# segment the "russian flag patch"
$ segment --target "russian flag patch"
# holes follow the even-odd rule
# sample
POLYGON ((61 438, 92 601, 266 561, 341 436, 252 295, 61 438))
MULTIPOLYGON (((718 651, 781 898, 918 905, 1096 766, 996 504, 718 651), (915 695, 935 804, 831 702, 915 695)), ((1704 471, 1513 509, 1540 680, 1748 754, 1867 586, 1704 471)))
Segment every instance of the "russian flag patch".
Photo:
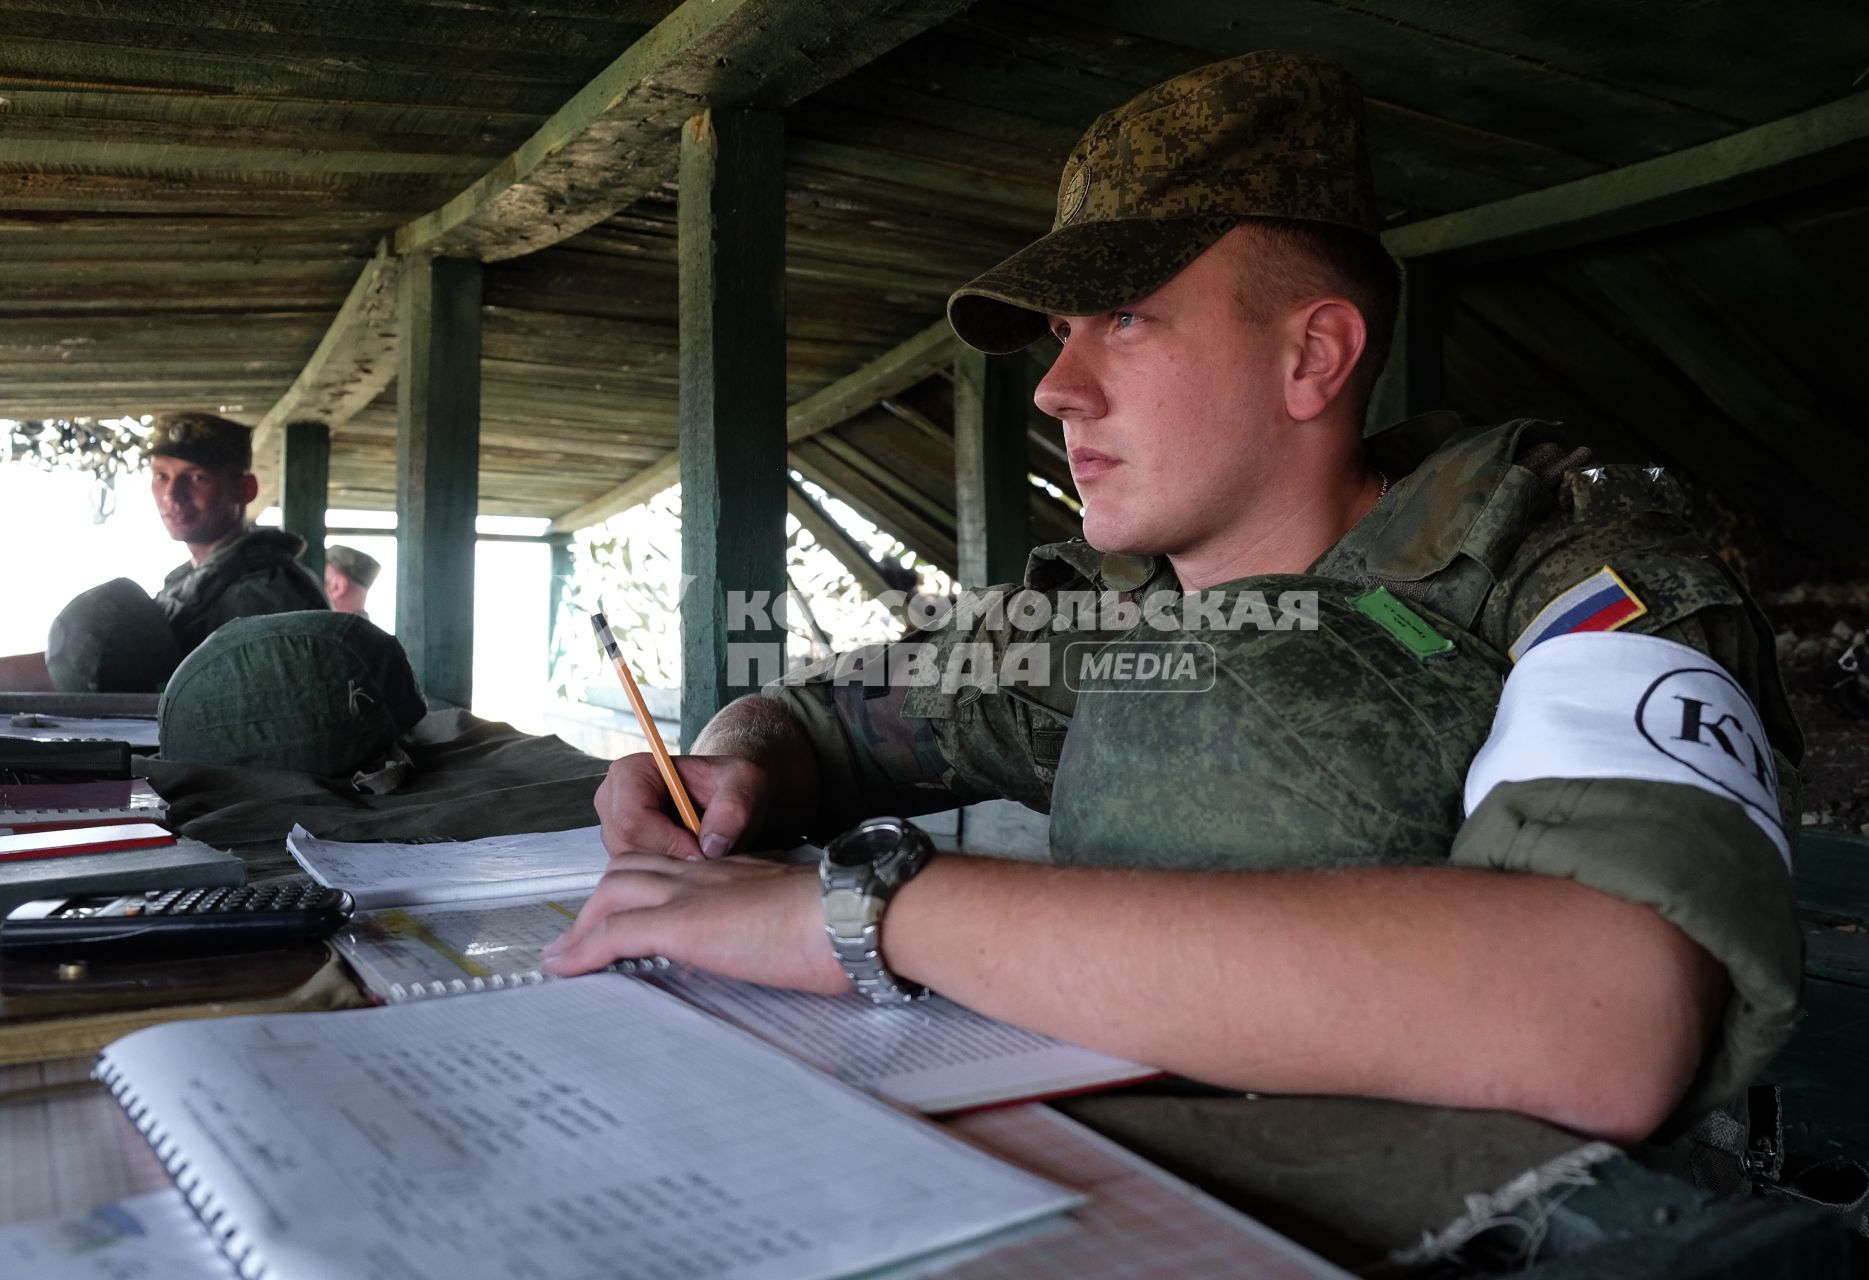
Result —
POLYGON ((1649 611, 1613 569, 1606 565, 1600 571, 1565 591, 1546 605, 1525 629, 1509 649, 1509 656, 1515 664, 1533 647, 1556 636, 1584 632, 1613 632, 1649 611))

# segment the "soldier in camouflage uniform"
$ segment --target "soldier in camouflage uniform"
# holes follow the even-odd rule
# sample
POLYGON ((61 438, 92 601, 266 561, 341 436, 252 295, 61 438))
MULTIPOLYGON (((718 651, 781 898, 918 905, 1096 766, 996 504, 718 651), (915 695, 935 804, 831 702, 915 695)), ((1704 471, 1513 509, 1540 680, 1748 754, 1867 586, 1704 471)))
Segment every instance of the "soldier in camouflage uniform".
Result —
POLYGON ((237 423, 206 413, 166 415, 156 421, 151 444, 152 487, 160 517, 172 537, 187 544, 191 560, 168 575, 155 601, 169 619, 184 657, 221 625, 236 618, 328 607, 318 581, 298 561, 304 540, 283 531, 248 527, 244 510, 257 494, 257 481, 251 473, 251 430, 237 423))
POLYGON ((150 438, 151 484, 159 515, 171 537, 187 544, 191 560, 169 573, 153 602, 174 637, 160 649, 124 626, 125 616, 134 616, 142 628, 156 617, 141 589, 124 579, 79 596, 61 612, 50 633, 46 653, 0 657, 0 686, 30 690, 155 692, 176 664, 218 627, 236 618, 329 607, 318 581, 296 559, 305 550, 302 538, 279 530, 249 528, 244 513, 258 491, 251 469, 251 429, 209 413, 181 413, 157 418, 150 438), (134 657, 112 651, 126 645, 140 650, 134 657))
POLYGON ((1432 414, 1362 439, 1362 413, 1393 315, 1393 270, 1378 246, 1356 87, 1339 67, 1295 55, 1264 52, 1171 79, 1094 123, 1065 165, 1054 231, 954 295, 949 317, 965 342, 1007 352, 1052 333, 1063 345, 1036 401, 1064 424, 1088 540, 1037 549, 1023 584, 1047 609, 982 618, 829 663, 723 711, 679 765, 705 815, 698 841, 677 825, 648 756, 617 761, 598 801, 613 870, 547 962, 561 973, 653 951, 754 980, 829 992, 848 988, 820 935, 815 878, 723 854, 838 831, 867 813, 922 812, 1004 795, 1050 814, 1054 866, 938 857, 889 901, 880 947, 889 969, 1001 1018, 1237 1089, 1344 1099, 1081 1103, 1102 1126, 1296 1229, 1328 1219, 1342 1255, 1391 1249, 1453 1218, 1463 1199, 1536 1167, 1521 1201, 1606 1159, 1555 1127, 1622 1142, 1680 1130, 1753 1076, 1787 1035, 1796 1012, 1801 947, 1791 904, 1786 829, 1801 744, 1773 667, 1770 633, 1738 584, 1682 523, 1675 486, 1656 471, 1602 466, 1554 425, 1524 421, 1478 431, 1432 414), (1312 627, 1196 625, 1157 636, 1098 617, 1068 630, 1054 624, 1067 596, 1145 607, 1210 594, 1314 597, 1312 627), (1212 645, 1206 689, 1060 679, 1137 637, 1212 645), (959 652, 999 680, 951 679, 959 652), (940 680, 891 679, 924 658, 940 680))

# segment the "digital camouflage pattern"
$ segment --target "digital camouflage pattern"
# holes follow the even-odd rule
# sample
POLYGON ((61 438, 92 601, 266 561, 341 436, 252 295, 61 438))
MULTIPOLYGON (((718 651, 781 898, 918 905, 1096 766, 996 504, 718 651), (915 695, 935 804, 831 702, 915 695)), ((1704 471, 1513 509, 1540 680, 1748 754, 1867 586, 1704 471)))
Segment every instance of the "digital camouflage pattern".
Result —
POLYGON ((1507 663, 1501 655, 1425 610, 1415 610, 1428 627, 1455 643, 1442 655, 1422 657, 1350 603, 1364 588, 1327 577, 1285 575, 1242 579, 1214 591, 1316 592, 1317 629, 1181 630, 1172 642, 1212 645, 1215 682, 1206 692, 1181 691, 1167 678, 1083 685, 1055 776, 1051 836, 1054 859, 1082 864, 1222 869, 1442 863, 1463 819, 1461 793, 1468 766, 1489 732, 1507 663))
POLYGON ((199 565, 184 564, 170 573, 154 600, 169 620, 182 655, 186 657, 213 632, 233 619, 294 611, 329 609, 320 582, 296 560, 306 546, 300 537, 280 530, 253 529, 213 553, 199 565))
POLYGON ((45 660, 55 688, 62 692, 154 693, 160 690, 182 658, 166 617, 141 586, 125 577, 91 588, 73 599, 56 617, 49 631, 45 660))
MULTIPOLYGON (((1484 737, 1506 668, 1498 657, 1549 600, 1609 563, 1649 609, 1628 628, 1685 643, 1716 659, 1751 696, 1772 739, 1785 804, 1794 810, 1801 740, 1778 679, 1769 627, 1719 560, 1681 521, 1679 491, 1665 475, 1641 468, 1601 467, 1552 425, 1528 420, 1477 431, 1444 413, 1410 421, 1370 439, 1371 454, 1395 480, 1388 494, 1311 568, 1343 594, 1383 586, 1461 636, 1462 676, 1485 671, 1484 689, 1462 682, 1432 713, 1367 681, 1367 654, 1395 658, 1378 645, 1350 646, 1333 630, 1236 637, 1229 654, 1237 664, 1259 644, 1295 668, 1253 672, 1235 683, 1245 698, 1260 679, 1281 691, 1282 705, 1238 719, 1199 711, 1188 694, 1090 699, 1066 687, 890 688, 874 693, 861 719, 848 717, 830 688, 833 663, 820 664, 803 685, 774 690, 808 735, 825 775, 824 835, 875 812, 925 812, 1001 795, 1052 813, 1053 859, 1158 866, 1291 867, 1424 856, 1438 828, 1440 857, 1461 865, 1560 875, 1657 908, 1725 966, 1735 986, 1723 1029, 1679 1115, 1687 1119, 1757 1073, 1787 1035, 1796 1012, 1801 957, 1788 876, 1767 838, 1730 804, 1686 786, 1618 780, 1503 783, 1461 824, 1460 778, 1484 737), (1386 789, 1423 819, 1382 836, 1386 789), (1166 804, 1183 769, 1199 780, 1206 802, 1166 804), (1357 734, 1365 716, 1399 725, 1416 716, 1419 733, 1357 734), (1306 728, 1267 746, 1258 739, 1265 726, 1306 728), (1223 779, 1235 768, 1259 781, 1228 792, 1223 779), (1337 757, 1306 758, 1313 737, 1337 757), (1137 787, 1138 769, 1167 785, 1137 787), (1480 723, 1457 720, 1464 706, 1480 723)), ((1036 550, 1025 582, 1050 594, 1082 588, 1135 599, 1176 583, 1167 561, 1109 556, 1079 541, 1036 550)), ((980 642, 1003 654, 1022 644, 1044 644, 1060 659, 1071 642, 1135 638, 1131 633, 949 630, 927 639, 943 650, 980 642)))
POLYGON ((1375 233, 1378 225, 1363 128, 1362 95, 1346 69, 1326 60, 1282 51, 1262 51, 1215 63, 1162 83, 1098 119, 1078 142, 1063 170, 1052 232, 955 292, 949 303, 950 322, 963 341, 988 352, 1017 351, 1044 335, 1046 314, 1089 315, 1117 309, 1154 291, 1245 217, 1274 217, 1329 223, 1375 233))
POLYGON ((209 413, 178 413, 157 417, 146 452, 152 457, 172 457, 217 471, 248 472, 252 466, 251 428, 209 413))

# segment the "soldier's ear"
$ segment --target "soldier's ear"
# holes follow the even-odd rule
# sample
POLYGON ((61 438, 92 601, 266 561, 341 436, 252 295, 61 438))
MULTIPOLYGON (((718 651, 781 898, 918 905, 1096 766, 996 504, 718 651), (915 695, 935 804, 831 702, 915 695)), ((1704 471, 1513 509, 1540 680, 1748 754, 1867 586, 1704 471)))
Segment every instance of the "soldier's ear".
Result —
POLYGON ((1286 385, 1286 410, 1297 421, 1313 421, 1342 396, 1367 343, 1367 326, 1358 308, 1342 298, 1327 298, 1309 304, 1298 317, 1301 325, 1301 344, 1299 358, 1286 385))
POLYGON ((250 504, 257 498, 259 490, 259 483, 255 474, 249 472, 243 475, 241 490, 241 502, 243 506, 250 504))

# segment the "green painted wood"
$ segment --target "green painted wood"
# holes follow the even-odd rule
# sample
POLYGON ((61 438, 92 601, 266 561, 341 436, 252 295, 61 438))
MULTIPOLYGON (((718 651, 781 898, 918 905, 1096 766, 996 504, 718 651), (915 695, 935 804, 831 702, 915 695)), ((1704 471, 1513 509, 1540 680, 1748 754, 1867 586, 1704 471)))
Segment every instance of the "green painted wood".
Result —
POLYGON ((322 576, 325 560, 326 514, 329 484, 331 435, 329 425, 315 421, 300 421, 287 424, 284 431, 282 472, 281 528, 303 538, 307 546, 299 559, 316 576, 322 576))
POLYGON ((1846 916, 1858 921, 1869 922, 1869 838, 1838 833, 1806 830, 1799 834, 1794 862, 1797 899, 1800 906, 1834 916, 1846 916))
MULTIPOLYGON (((955 341, 945 318, 917 332, 912 338, 786 409, 786 437, 793 442, 808 439, 835 426, 931 374, 948 362, 955 341)), ((587 527, 651 498, 679 480, 679 462, 672 455, 630 477, 608 493, 558 515, 553 528, 567 531, 587 527)))
MULTIPOLYGON (((1493 26, 1490 13, 1470 4, 1440 4, 1444 14, 1459 12, 1464 20, 1455 24, 1401 23, 1368 5, 1294 0, 1261 0, 1246 8, 1200 0, 1157 0, 1142 6, 1130 0, 1027 0, 1049 20, 1088 22, 1187 49, 1189 66, 1255 49, 1284 48, 1331 57, 1353 68, 1368 100, 1421 116, 1428 128, 1479 130, 1607 164, 1626 164, 1720 137, 1742 122, 1723 110, 1693 108, 1648 91, 1642 78, 1621 85, 1575 73, 1562 62, 1547 63, 1485 38, 1493 26)), ((1543 17, 1548 26, 1569 26, 1587 38, 1591 23, 1546 9, 1543 17)), ((1668 58, 1672 41, 1646 49, 1652 63, 1668 58)), ((1679 26, 1692 25, 1675 10, 1667 10, 1679 26)), ((1566 175, 1552 175, 1532 185, 1545 185, 1566 175)))
POLYGON ((1737 208, 1760 199, 1819 184, 1869 169, 1869 95, 1856 94, 1796 115, 1648 161, 1385 232, 1383 241, 1398 258, 1435 257, 1467 263, 1552 251, 1737 208))
POLYGON ((682 597, 682 741, 687 746, 722 706, 782 674, 784 634, 775 612, 785 592, 786 447, 784 381, 786 296, 783 266, 783 120, 774 112, 708 111, 683 125, 680 144, 681 372, 679 473, 682 486, 682 569, 694 582, 682 597))
POLYGON ((400 274, 398 293, 400 356, 396 373, 399 432, 397 447, 397 634, 429 699, 461 707, 472 705, 475 534, 480 420, 480 266, 468 260, 441 258, 410 263, 400 274))
POLYGON ((1461 290, 1448 348, 1494 379, 1495 395, 1476 405, 1462 383, 1454 384, 1455 403, 1484 422, 1534 412, 1572 423, 1594 438, 1612 461, 1659 462, 1678 467, 1751 510, 1784 510, 1791 523, 1814 516, 1818 505, 1794 472, 1773 456, 1763 455, 1747 431, 1723 415, 1679 369, 1624 329, 1612 305, 1565 270, 1519 272, 1461 290), (1462 328, 1463 313, 1481 323, 1462 328))
MULTIPOLYGON (((380 395, 397 373, 396 345, 400 331, 400 316, 408 306, 398 298, 402 261, 392 256, 385 241, 354 282, 339 311, 287 392, 260 418, 254 433, 254 468, 261 481, 261 497, 269 497, 275 482, 277 432, 285 422, 311 413, 337 426, 380 395)), ((475 354, 478 358, 478 331, 476 327, 475 354)))
POLYGON ((993 356, 963 346, 956 351, 953 368, 955 412, 954 445, 959 584, 970 589, 1021 580, 1032 542, 1026 428, 1032 386, 1030 362, 1021 354, 993 356))
POLYGON ((948 530, 902 504, 893 494, 825 449, 821 439, 801 443, 792 450, 788 460, 800 474, 837 495, 867 519, 919 553, 950 575, 957 571, 956 548, 950 525, 948 530))
POLYGON ((1432 264, 1406 261, 1401 264, 1402 292, 1390 352, 1371 394, 1366 421, 1372 431, 1442 405, 1445 401, 1445 338, 1451 302, 1446 281, 1432 264))
POLYGON ((689 0, 671 13, 595 77, 501 165, 440 209, 398 231, 395 245, 401 254, 421 250, 467 253, 487 261, 514 256, 557 242, 605 218, 668 177, 675 163, 671 133, 678 121, 668 107, 679 96, 720 107, 781 108, 873 59, 959 9, 965 0, 813 0, 689 0))
POLYGON ((1372 0, 1357 6, 1400 31, 1428 31, 1448 41, 1507 51, 1531 65, 1560 71, 1586 83, 1611 85, 1665 103, 1752 123, 1775 119, 1809 107, 1861 80, 1863 50, 1869 47, 1869 10, 1855 0, 1779 0, 1765 10, 1744 4, 1692 5, 1630 4, 1617 0, 1572 0, 1557 12, 1541 0, 1372 0), (1784 75, 1783 64, 1797 65, 1801 75, 1784 75))

